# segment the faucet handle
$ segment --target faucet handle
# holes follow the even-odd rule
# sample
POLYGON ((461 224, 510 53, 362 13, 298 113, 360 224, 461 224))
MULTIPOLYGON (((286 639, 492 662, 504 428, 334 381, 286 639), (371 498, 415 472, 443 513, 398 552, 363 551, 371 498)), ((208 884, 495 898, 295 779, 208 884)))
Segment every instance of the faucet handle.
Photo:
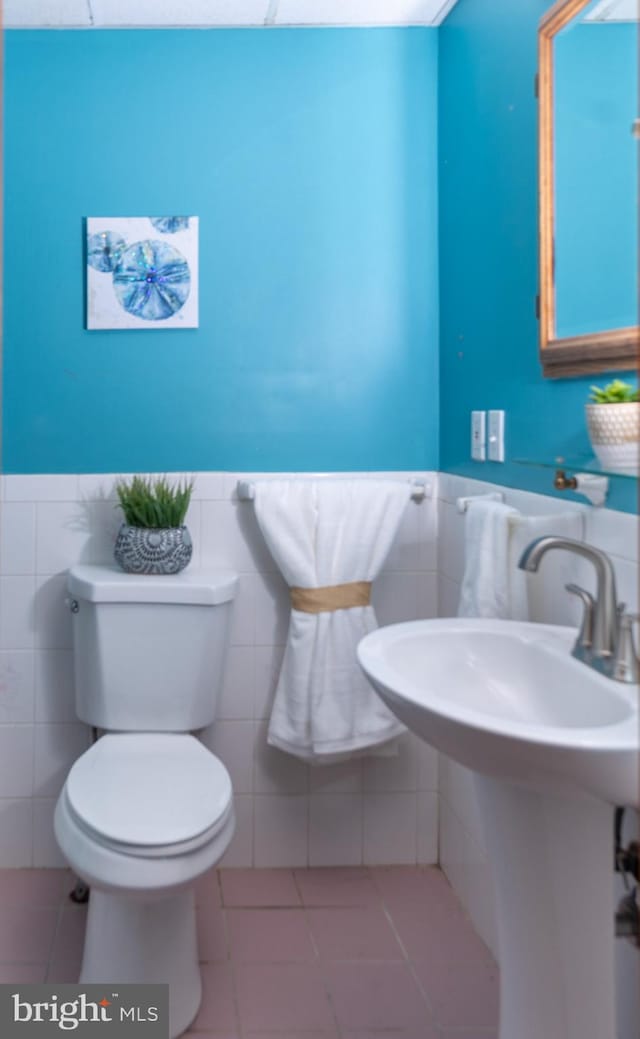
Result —
POLYGON ((640 620, 640 615, 636 613, 619 612, 616 651, 613 664, 613 677, 619 681, 634 683, 640 682, 640 664, 635 647, 632 629, 634 623, 640 620))
POLYGON ((591 650, 593 639, 593 620, 595 603, 592 595, 588 591, 575 584, 571 583, 564 586, 569 593, 577 595, 582 601, 584 606, 583 619, 574 649, 574 654, 580 658, 584 657, 586 651, 591 650))

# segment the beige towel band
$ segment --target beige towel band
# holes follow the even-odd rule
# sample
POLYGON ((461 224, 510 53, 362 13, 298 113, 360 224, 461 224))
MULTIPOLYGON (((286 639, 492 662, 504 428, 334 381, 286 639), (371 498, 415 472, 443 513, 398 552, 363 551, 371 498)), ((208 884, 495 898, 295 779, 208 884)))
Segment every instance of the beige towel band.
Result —
POLYGON ((357 581, 338 585, 313 588, 290 587, 290 595, 292 608, 299 611, 313 614, 369 605, 372 582, 362 581, 357 581))

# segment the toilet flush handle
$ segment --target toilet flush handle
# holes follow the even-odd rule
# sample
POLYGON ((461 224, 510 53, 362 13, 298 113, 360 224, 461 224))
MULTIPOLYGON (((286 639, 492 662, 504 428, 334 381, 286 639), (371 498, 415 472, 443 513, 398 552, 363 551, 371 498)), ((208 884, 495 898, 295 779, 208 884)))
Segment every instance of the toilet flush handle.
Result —
POLYGON ((75 614, 79 612, 79 603, 76 599, 67 597, 65 600, 65 602, 69 609, 71 613, 75 614))

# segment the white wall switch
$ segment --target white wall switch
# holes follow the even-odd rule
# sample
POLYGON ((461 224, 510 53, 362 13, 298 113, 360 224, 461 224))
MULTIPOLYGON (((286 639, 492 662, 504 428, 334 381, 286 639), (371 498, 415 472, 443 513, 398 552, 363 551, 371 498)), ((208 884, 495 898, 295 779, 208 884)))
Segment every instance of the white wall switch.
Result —
POLYGON ((488 456, 489 460, 497 462, 504 462, 504 418, 505 414, 503 410, 490 410, 488 414, 488 456))
POLYGON ((486 461, 486 411, 474 411, 471 414, 471 458, 478 461, 486 461))

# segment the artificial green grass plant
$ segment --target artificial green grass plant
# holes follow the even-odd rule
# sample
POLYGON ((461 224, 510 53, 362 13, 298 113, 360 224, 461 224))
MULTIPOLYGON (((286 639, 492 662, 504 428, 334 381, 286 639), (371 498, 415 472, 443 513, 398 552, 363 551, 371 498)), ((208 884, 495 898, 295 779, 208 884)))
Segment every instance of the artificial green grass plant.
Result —
POLYGON ((116 484, 117 494, 127 525, 150 529, 177 527, 183 526, 193 488, 193 481, 173 485, 164 477, 150 478, 135 475, 130 482, 122 480, 116 484))
POLYGON ((612 403, 626 403, 637 402, 639 399, 639 391, 630 384, 618 379, 617 378, 603 388, 592 386, 591 389, 590 401, 597 404, 612 403))

